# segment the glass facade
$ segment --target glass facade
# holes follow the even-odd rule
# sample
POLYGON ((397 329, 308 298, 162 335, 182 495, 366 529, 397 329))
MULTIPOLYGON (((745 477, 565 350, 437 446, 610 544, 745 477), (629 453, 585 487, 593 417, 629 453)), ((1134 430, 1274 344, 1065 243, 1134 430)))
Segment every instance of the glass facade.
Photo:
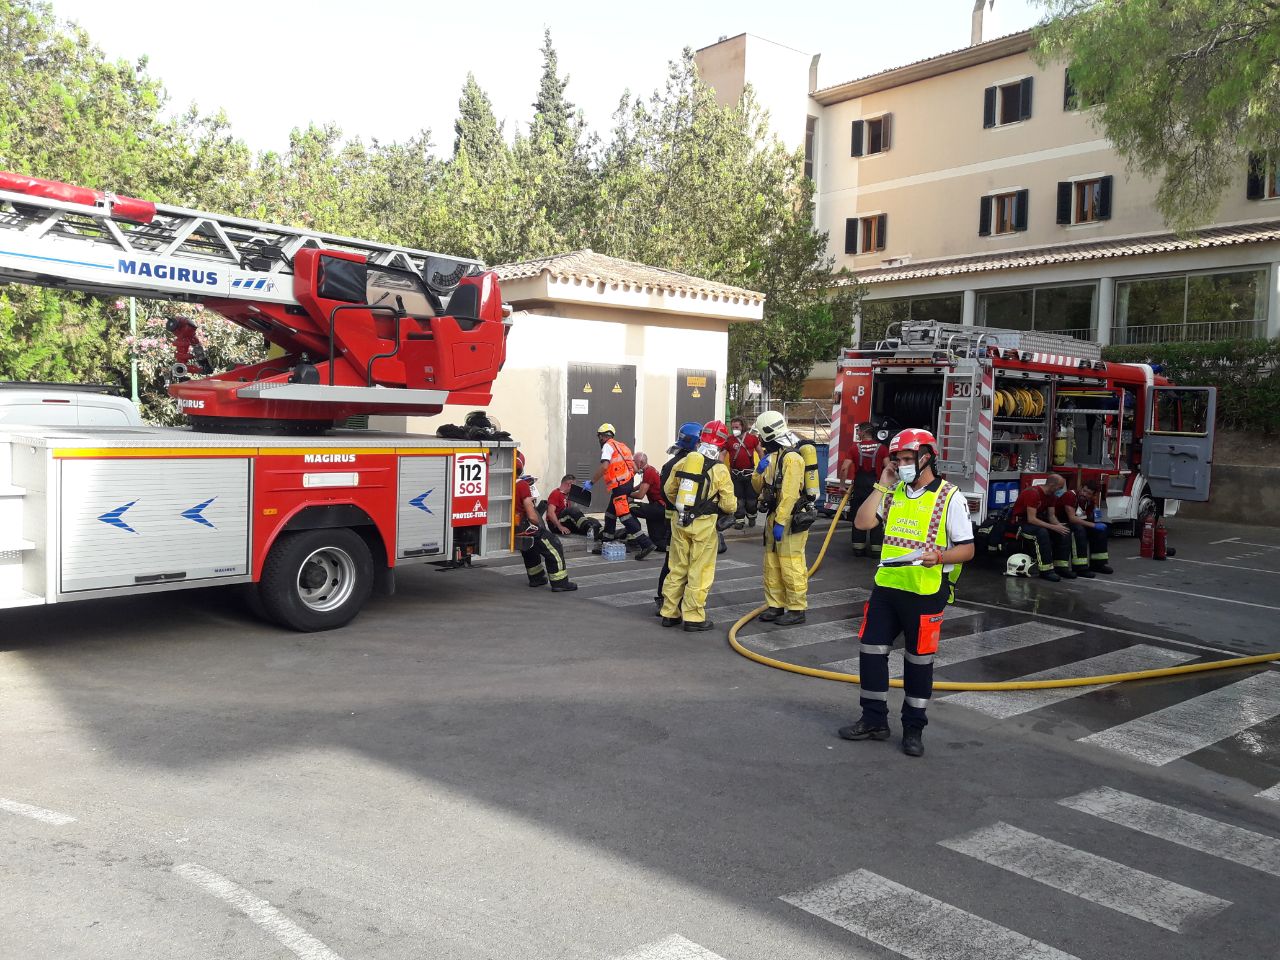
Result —
POLYGON ((979 294, 975 321, 978 325, 1019 330, 1034 330, 1071 336, 1081 339, 1091 339, 1096 333, 1096 284, 1079 284, 1067 286, 1031 288, 997 291, 979 294))
POLYGON ((1208 274, 1185 274, 1117 282, 1116 288, 1116 308, 1113 338, 1114 343, 1146 343, 1244 338, 1263 335, 1267 308, 1267 270, 1263 268, 1208 274))

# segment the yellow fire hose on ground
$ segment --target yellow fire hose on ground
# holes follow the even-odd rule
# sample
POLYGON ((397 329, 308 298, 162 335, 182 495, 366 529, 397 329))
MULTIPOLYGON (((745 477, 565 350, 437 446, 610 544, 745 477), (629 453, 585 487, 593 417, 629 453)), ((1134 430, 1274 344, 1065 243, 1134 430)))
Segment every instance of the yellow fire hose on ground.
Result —
MULTIPOLYGON (((1124 673, 1038 681, 969 682, 935 681, 932 688, 944 691, 1004 691, 1050 689, 1099 685, 1192 674, 1215 670, 1240 667, 1280 660, 1280 652, 1261 655, 1238 657, 1205 663, 1124 673)), ((729 630, 728 639, 732 648, 742 656, 768 666, 796 674, 847 683, 860 683, 860 676, 793 664, 763 655, 745 647, 737 638, 739 630, 768 608, 762 605, 738 619, 729 630)), ((821 565, 853 487, 844 495, 831 522, 818 555, 808 572, 810 579, 821 565)), ((891 686, 902 688, 902 679, 890 679, 891 686)))

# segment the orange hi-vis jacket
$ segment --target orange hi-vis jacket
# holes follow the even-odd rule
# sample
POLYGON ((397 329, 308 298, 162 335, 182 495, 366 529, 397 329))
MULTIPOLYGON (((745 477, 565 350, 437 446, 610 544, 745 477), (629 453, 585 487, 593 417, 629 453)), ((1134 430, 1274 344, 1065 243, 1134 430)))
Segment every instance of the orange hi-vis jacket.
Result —
POLYGON ((612 489, 625 483, 635 475, 635 468, 634 457, 629 447, 615 438, 608 441, 612 446, 613 450, 611 459, 605 470, 604 476, 607 486, 612 489))

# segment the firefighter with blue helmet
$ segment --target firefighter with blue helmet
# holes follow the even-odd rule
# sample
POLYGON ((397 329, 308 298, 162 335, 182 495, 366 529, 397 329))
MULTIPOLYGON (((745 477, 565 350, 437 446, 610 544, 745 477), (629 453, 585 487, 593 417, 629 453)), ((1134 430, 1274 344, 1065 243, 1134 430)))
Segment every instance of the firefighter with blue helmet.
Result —
MULTIPOLYGON (((674 467, 686 454, 696 450, 702 430, 702 424, 695 422, 685 422, 679 427, 673 444, 667 451, 670 456, 660 471, 660 482, 664 490, 668 478, 674 467)), ((670 570, 670 557, 669 552, 664 556, 664 563, 658 580, 657 593, 654 598, 655 606, 655 615, 660 616, 663 602, 663 589, 670 570)), ((676 519, 674 509, 669 508, 666 517, 669 529, 676 519)))

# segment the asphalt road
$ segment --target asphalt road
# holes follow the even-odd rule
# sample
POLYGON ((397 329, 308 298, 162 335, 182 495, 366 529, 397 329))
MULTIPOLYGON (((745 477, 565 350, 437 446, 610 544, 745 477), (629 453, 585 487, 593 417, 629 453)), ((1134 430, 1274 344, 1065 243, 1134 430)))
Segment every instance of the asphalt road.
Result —
MULTIPOLYGON (((1075 957, 1169 960, 1276 955, 1274 903, 1280 902, 1280 670, 1264 667, 1107 688, 1057 700, 939 699, 931 709, 924 759, 905 758, 894 743, 844 743, 833 730, 856 715, 856 687, 774 671, 731 653, 720 630, 698 636, 660 628, 645 597, 660 564, 574 559, 576 595, 527 590, 520 570, 412 571, 347 629, 317 636, 286 633, 256 623, 229 592, 212 590, 0 613, 0 842, 3 846, 0 957, 366 960, 401 958, 632 960, 1075 957)), ((1280 532, 1182 522, 1171 527, 1179 557, 1163 565, 1129 558, 1137 544, 1116 540, 1115 578, 1050 586, 970 569, 943 635, 941 679, 998 679, 1083 669, 1080 663, 1172 664, 1280 648, 1280 532)), ((811 589, 814 608, 803 627, 746 629, 747 643, 798 663, 837 663, 857 656, 852 637, 872 567, 848 556, 843 532, 811 589)), ((712 602, 721 625, 758 597, 759 543, 743 537, 724 556, 712 602)))

